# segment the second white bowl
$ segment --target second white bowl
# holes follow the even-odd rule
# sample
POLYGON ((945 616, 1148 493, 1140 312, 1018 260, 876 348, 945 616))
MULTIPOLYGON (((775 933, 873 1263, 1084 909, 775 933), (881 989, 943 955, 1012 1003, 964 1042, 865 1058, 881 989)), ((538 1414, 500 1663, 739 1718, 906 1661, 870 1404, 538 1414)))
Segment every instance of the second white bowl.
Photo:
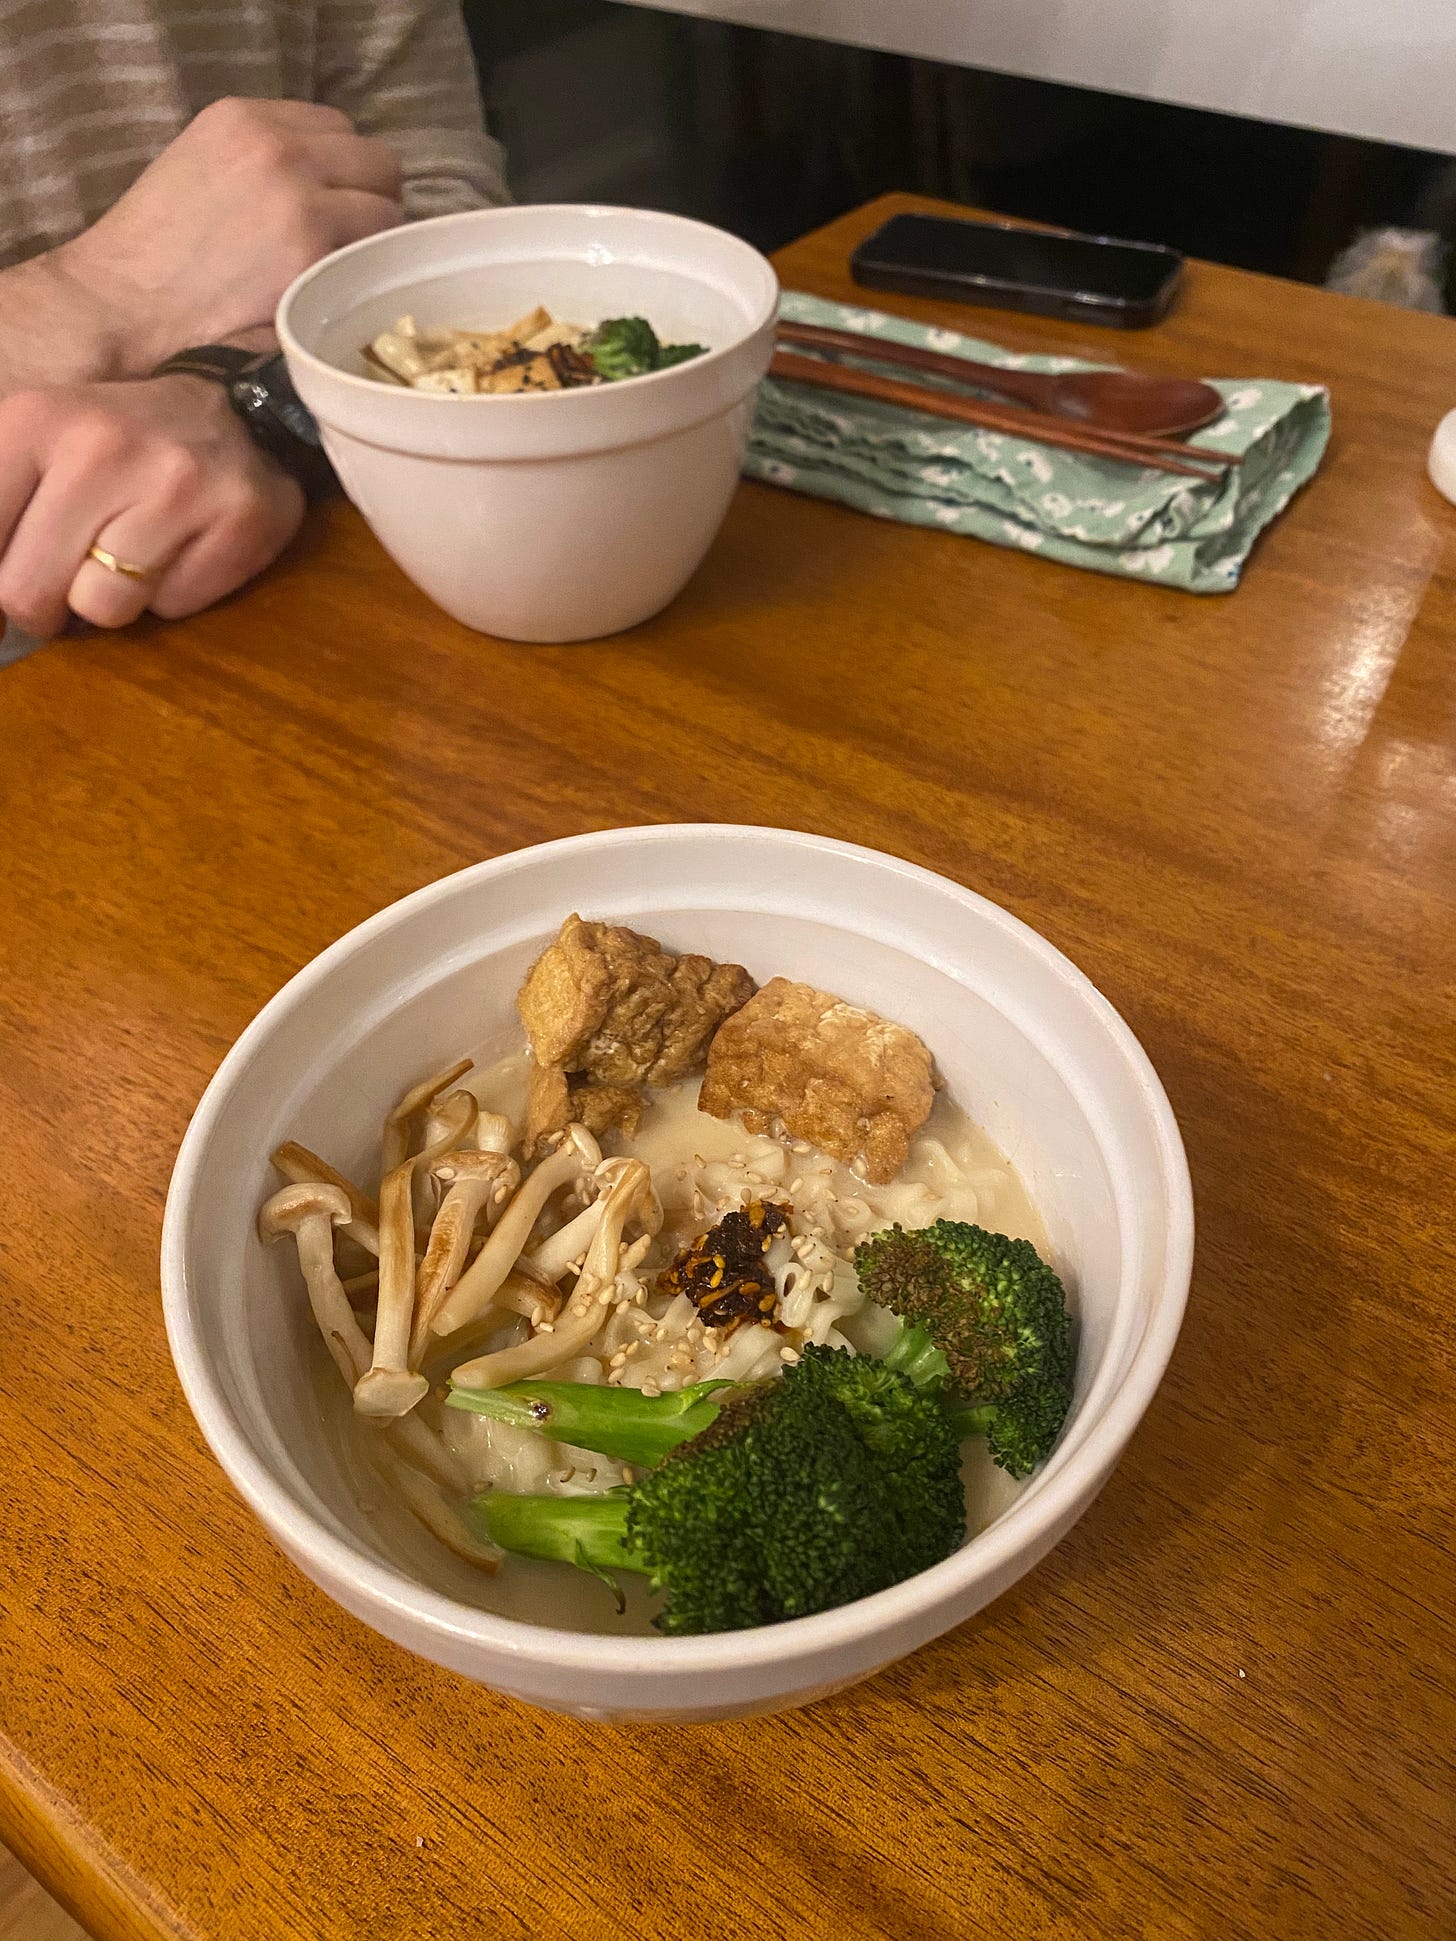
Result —
POLYGON ((474 211, 401 226, 337 251, 301 276, 281 299, 276 323, 294 386, 316 418, 341 483, 397 563, 441 607, 468 626, 516 640, 560 642, 600 637, 640 623, 673 599, 698 566, 723 520, 741 469, 757 386, 771 354, 778 285, 768 262, 746 243, 707 225, 657 212, 562 205, 474 211), (440 396, 393 386, 367 376, 361 348, 404 312, 424 326, 500 327, 539 304, 571 322, 590 324, 625 313, 646 316, 664 341, 702 341, 709 353, 665 371, 613 385, 565 392, 472 397, 440 396))

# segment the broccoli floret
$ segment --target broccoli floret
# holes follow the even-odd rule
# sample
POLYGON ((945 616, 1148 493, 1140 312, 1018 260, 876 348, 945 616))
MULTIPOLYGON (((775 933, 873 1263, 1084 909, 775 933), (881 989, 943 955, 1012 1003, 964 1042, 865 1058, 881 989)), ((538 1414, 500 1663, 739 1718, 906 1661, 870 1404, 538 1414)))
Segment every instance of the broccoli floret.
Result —
POLYGON ((905 1328, 884 1361, 922 1383, 943 1382, 956 1427, 964 1435, 985 1432, 993 1459, 1015 1477, 1024 1477, 1047 1456, 1060 1431, 1071 1401, 1075 1362, 1071 1322, 1061 1281, 1030 1244, 965 1223, 942 1220, 923 1230, 907 1232, 897 1226, 870 1236, 855 1249, 854 1262, 861 1287, 871 1300, 895 1313, 905 1328))
MULTIPOLYGON (((494 1492, 477 1500, 474 1515, 492 1540, 509 1551, 577 1563, 592 1570, 624 1569, 645 1573, 667 1598, 657 1628, 671 1634, 714 1632, 772 1623, 840 1606, 901 1581, 950 1555, 965 1535, 957 1437, 937 1400, 879 1362, 811 1346, 781 1379, 737 1391, 718 1406, 712 1422, 628 1488, 595 1498, 516 1497, 494 1492)), ((621 1391, 592 1389, 610 1409, 621 1391)))
POLYGON ((629 317, 605 320, 586 337, 581 347, 601 377, 613 381, 650 372, 657 368, 661 347, 652 326, 642 317, 629 317))
POLYGON ((581 348, 601 378, 612 381, 641 375, 669 367, 703 353, 702 345, 662 345, 650 323, 639 316, 604 320, 582 341, 581 348))

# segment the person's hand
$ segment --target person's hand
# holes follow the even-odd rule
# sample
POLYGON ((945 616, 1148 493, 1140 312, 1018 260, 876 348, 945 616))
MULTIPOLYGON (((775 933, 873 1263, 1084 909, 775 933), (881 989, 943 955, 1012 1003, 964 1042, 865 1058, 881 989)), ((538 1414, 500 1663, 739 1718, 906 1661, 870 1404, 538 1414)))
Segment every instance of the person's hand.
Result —
POLYGON ((333 249, 402 221, 400 160, 388 143, 356 134, 346 114, 325 105, 289 101, 225 99, 205 107, 91 229, 49 253, 47 265, 107 311, 115 334, 117 374, 143 375, 173 351, 228 338, 271 319, 279 297, 296 275, 333 249))
POLYGON ((268 565, 297 530, 305 505, 300 486, 253 445, 221 386, 196 376, 172 375, 160 379, 25 391, 0 401, 0 611, 23 631, 45 639, 60 630, 68 610, 102 627, 124 626, 147 609, 170 619, 199 610, 226 595, 268 565), (142 578, 111 570, 88 556, 93 544, 143 572, 142 578))

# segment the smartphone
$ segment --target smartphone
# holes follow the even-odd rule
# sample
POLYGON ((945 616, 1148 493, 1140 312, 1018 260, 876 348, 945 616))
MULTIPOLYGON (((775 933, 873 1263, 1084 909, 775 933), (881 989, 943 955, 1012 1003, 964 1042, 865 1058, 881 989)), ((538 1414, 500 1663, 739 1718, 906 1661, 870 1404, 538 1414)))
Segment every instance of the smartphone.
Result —
POLYGON ((850 261, 853 279, 865 286, 1124 328, 1146 327, 1160 320, 1171 306, 1181 281, 1183 257, 1167 248, 1063 231, 1043 231, 1007 224, 909 214, 893 217, 856 248, 850 261))

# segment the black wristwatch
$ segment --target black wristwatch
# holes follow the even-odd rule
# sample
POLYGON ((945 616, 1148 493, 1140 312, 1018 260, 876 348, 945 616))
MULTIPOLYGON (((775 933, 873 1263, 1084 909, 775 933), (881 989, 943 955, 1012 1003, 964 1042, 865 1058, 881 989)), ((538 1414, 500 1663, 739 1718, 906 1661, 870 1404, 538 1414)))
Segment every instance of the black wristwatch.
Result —
POLYGON ((297 480, 311 500, 336 492, 339 484, 322 446, 317 424, 292 387, 281 351, 252 352, 225 345, 205 345, 178 352, 156 367, 153 375, 190 374, 221 383, 253 441, 297 480))

